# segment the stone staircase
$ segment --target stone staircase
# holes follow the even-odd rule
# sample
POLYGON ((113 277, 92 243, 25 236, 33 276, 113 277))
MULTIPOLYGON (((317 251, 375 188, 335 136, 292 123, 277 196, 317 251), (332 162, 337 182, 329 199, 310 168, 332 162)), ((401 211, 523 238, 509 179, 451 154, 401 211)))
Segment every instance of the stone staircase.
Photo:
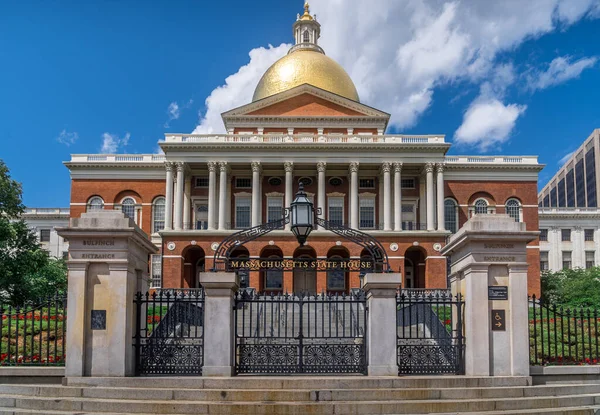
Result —
POLYGON ((553 415, 566 414, 600 414, 600 384, 578 384, 531 386, 531 377, 461 377, 455 376, 388 378, 364 377, 240 377, 229 378, 67 378, 64 386, 50 385, 0 385, 0 414, 90 415, 109 414, 331 414, 537 414, 553 415))

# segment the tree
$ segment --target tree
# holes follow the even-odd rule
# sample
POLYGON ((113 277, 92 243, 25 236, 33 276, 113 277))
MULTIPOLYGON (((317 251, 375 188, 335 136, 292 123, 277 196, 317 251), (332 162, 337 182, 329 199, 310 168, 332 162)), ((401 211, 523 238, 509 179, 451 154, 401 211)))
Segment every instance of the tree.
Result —
MULTIPOLYGON (((50 260, 47 253, 41 247, 34 233, 21 218, 24 211, 24 206, 22 202, 22 185, 10 177, 9 170, 4 162, 0 159, 0 300, 16 305, 21 305, 30 300, 34 300, 39 292, 45 290, 40 284, 40 273, 47 271, 50 278, 56 278, 57 264, 50 260)), ((59 279, 48 284, 44 283, 46 287, 61 283, 59 279)))
POLYGON ((567 269, 556 272, 545 272, 542 276, 541 280, 542 286, 542 299, 553 304, 575 307, 581 306, 600 308, 600 266, 588 269, 577 268, 575 269, 567 269))

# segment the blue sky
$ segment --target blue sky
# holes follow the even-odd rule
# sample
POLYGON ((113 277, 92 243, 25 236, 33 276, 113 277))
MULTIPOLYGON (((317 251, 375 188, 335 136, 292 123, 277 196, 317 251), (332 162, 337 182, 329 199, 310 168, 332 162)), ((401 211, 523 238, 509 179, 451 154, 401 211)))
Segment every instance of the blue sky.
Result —
MULTIPOLYGON (((0 156, 24 187, 24 202, 29 206, 69 206, 69 175, 62 163, 73 153, 99 153, 103 147, 121 153, 154 153, 164 132, 217 131, 219 112, 249 101, 261 73, 287 50, 291 37, 291 26, 303 2, 266 0, 217 2, 183 1, 60 1, 4 0, 0 5, 0 156)), ((547 166, 540 176, 541 185, 557 170, 559 160, 577 147, 595 128, 599 128, 600 50, 600 6, 596 0, 550 0, 522 8, 517 1, 506 0, 498 10, 487 10, 477 0, 452 2, 376 0, 315 0, 312 5, 323 27, 321 46, 347 69, 355 81, 363 102, 393 114, 391 133, 424 134, 446 134, 447 140, 457 142, 450 154, 536 154, 547 166)))

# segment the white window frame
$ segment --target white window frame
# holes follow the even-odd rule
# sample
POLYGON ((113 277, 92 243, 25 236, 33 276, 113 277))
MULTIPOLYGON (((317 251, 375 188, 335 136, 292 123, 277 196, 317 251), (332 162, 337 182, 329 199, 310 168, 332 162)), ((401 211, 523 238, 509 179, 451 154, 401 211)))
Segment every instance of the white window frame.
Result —
POLYGON ((496 208, 495 210, 495 206, 492 206, 488 200, 484 198, 477 198, 469 208, 469 217, 473 217, 476 213, 476 207, 477 203, 482 201, 486 203, 487 209, 487 213, 485 214, 495 214, 496 208))
POLYGON ((444 228, 453 232, 453 233, 457 232, 460 227, 459 224, 459 208, 458 210, 459 205, 455 199, 453 198, 446 198, 444 201, 444 228), (453 230, 449 229, 447 220, 448 220, 447 216, 446 205, 447 202, 452 202, 454 210, 454 215, 455 229, 453 230))
POLYGON ((99 211, 104 210, 105 203, 103 199, 99 196, 92 196, 88 201, 86 208, 86 212, 88 212, 99 211), (101 202, 100 203, 99 208, 96 208, 93 203, 97 201, 101 202))
POLYGON ((267 223, 279 220, 283 218, 284 214, 284 198, 283 196, 275 195, 274 195, 267 196, 266 212, 267 216, 267 223), (281 210, 281 216, 276 218, 271 218, 270 216, 270 212, 269 208, 271 207, 270 203, 275 201, 279 201, 279 205, 273 207, 279 207, 281 210))
MULTIPOLYGON (((327 291, 334 291, 338 292, 342 291, 346 291, 347 287, 347 271, 341 268, 337 269, 328 270, 326 276, 326 281, 327 291), (339 272, 343 273, 344 277, 343 279, 344 281, 344 287, 340 289, 341 288, 337 287, 334 288, 330 286, 330 273, 332 273, 333 272, 339 272)), ((347 261, 348 260, 344 258, 339 255, 334 255, 330 257, 329 256, 328 260, 338 260, 341 262, 345 260, 347 261)))
POLYGON ((540 271, 548 271, 549 269, 549 251, 540 251, 540 271), (545 264, 545 267, 542 266, 542 264, 545 264), (545 253, 545 257, 544 259, 544 255, 545 253))
POLYGON ((401 184, 401 189, 415 189, 416 187, 416 179, 413 177, 402 177, 401 180, 400 186, 401 184), (412 187, 408 187, 402 186, 402 182, 404 181, 408 181, 411 180, 412 182, 412 187))
POLYGON ((208 213, 208 200, 206 199, 199 199, 193 201, 194 210, 193 213, 193 229, 196 230, 204 230, 208 229, 208 220, 209 222, 208 213), (206 223, 206 228, 198 227, 198 222, 200 221, 199 214, 198 215, 199 210, 202 206, 206 207, 207 211, 206 221, 202 221, 206 223))
MULTIPOLYGON (((376 196, 373 194, 359 194, 359 210, 358 214, 359 218, 359 229, 377 229, 376 216, 376 196), (372 219, 373 227, 362 226, 361 214, 362 202, 367 200, 371 201, 373 210, 372 219)), ((370 205, 366 207, 371 207, 370 205)))
POLYGON ((157 233, 163 230, 166 226, 166 198, 163 196, 159 196, 154 199, 152 206, 152 213, 151 211, 152 219, 152 223, 151 225, 152 233, 157 233), (162 215, 162 219, 157 219, 156 212, 157 206, 161 206, 157 203, 162 199, 162 206, 163 210, 162 215), (157 230, 156 227, 156 222, 162 222, 162 228, 157 230))
MULTIPOLYGON (((265 269, 263 273, 264 277, 264 285, 265 291, 269 290, 270 291, 281 291, 283 290, 284 280, 285 279, 284 272, 282 269, 265 269), (281 282, 281 286, 279 287, 268 287, 267 282, 269 277, 268 273, 270 272, 276 272, 280 273, 281 282)), ((272 255, 267 258, 269 259, 273 259, 282 260, 281 256, 276 255, 272 255)))
POLYGON ((252 198, 251 194, 235 194, 234 215, 234 229, 246 229, 252 226, 252 198), (238 227, 238 204, 240 200, 245 200, 249 201, 249 220, 248 227, 238 227))
MULTIPOLYGON (((345 225, 345 214, 344 216, 345 208, 345 197, 341 195, 328 195, 327 198, 327 220, 331 222, 331 201, 336 200, 341 200, 342 220, 342 225, 345 225)), ((334 207, 339 208, 339 205, 334 207)))
POLYGON ((162 256, 159 254, 152 254, 150 261, 150 288, 162 288, 162 256), (155 273, 158 267, 158 278, 155 278, 155 273))
POLYGON ((585 253, 585 268, 587 269, 592 268, 596 266, 595 251, 590 250, 586 250, 585 253), (591 267, 588 267, 588 254, 591 254, 592 259, 591 260, 592 264, 591 267))
POLYGON ((209 182, 209 177, 205 176, 196 176, 194 182, 194 187, 197 188, 209 188, 210 183, 209 182), (198 185, 198 180, 201 179, 208 181, 207 182, 206 186, 202 185, 198 185))
POLYGON ((359 177, 358 181, 359 183, 359 189, 375 189, 376 187, 376 181, 375 177, 359 177), (360 182, 362 181, 360 180, 372 180, 373 184, 373 186, 362 186, 360 182))
POLYGON ((134 197, 130 196, 126 196, 121 200, 120 205, 121 212, 123 212, 124 213, 126 217, 130 217, 137 225, 138 221, 138 206, 137 202, 134 197), (128 216, 123 210, 124 205, 125 206, 131 206, 133 207, 133 214, 132 216, 128 216), (124 203, 129 201, 130 201, 134 202, 130 205, 129 203, 126 205, 124 203))
POLYGON ((236 189, 251 189, 252 187, 252 178, 250 177, 236 177, 235 180, 234 184, 236 189), (238 186, 238 180, 249 180, 249 185, 247 186, 238 186))
POLYGON ((566 269, 572 269, 573 267, 573 262, 572 251, 562 251, 561 254, 561 265, 563 270, 566 269), (568 254, 568 261, 565 261, 565 254, 568 254), (565 262, 569 262, 569 266, 567 267, 565 267, 565 262))
POLYGON ((46 244, 51 242, 51 240, 52 230, 49 228, 43 228, 39 229, 39 239, 40 243, 42 243, 46 244), (43 241, 42 238, 42 232, 46 232, 47 231, 48 233, 48 239, 47 241, 43 241))
POLYGON ((523 211, 521 202, 517 199, 515 198, 511 198, 506 201, 505 205, 505 209, 506 213, 507 214, 513 218, 518 222, 523 222, 523 211), (517 203, 518 214, 518 218, 514 218, 509 212, 509 205, 512 201, 517 203))

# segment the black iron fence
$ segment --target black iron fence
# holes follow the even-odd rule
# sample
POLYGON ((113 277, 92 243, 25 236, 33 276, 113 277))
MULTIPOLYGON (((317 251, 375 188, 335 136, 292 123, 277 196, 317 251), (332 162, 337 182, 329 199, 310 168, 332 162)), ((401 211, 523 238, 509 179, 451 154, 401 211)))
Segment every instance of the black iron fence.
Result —
POLYGON ((548 303, 534 295, 529 298, 529 330, 530 364, 535 365, 595 365, 600 362, 598 329, 600 321, 600 314, 597 309, 582 307, 564 307, 548 303))
POLYGON ((0 344, 0 366, 64 366, 66 357, 65 344, 67 302, 65 295, 56 295, 39 301, 38 305, 32 306, 16 307, 0 305, 0 327, 1 331, 0 344))
POLYGON ((134 341, 136 364, 136 375, 201 375, 204 358, 204 308, 205 298, 203 289, 170 289, 145 294, 138 292, 134 300, 138 318, 134 341))
POLYGON ((460 294, 453 296, 451 292, 446 290, 433 290, 405 289, 399 291, 397 295, 397 358, 399 374, 403 375, 420 374, 464 374, 464 336, 463 329, 464 301, 460 294))
POLYGON ((238 292, 235 301, 235 366, 237 374, 287 374, 308 373, 329 374, 348 373, 367 374, 366 347, 367 310, 365 294, 361 289, 349 295, 269 294, 262 294, 247 290, 238 292))

